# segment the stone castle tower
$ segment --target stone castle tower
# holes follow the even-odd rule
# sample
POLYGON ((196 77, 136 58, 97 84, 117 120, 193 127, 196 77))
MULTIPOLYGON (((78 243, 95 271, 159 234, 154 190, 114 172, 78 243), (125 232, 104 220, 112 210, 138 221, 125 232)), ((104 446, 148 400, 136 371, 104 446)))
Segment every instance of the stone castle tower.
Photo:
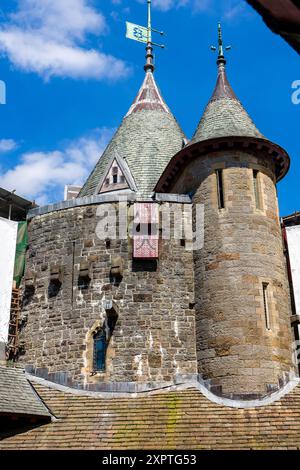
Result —
POLYGON ((204 248, 194 252, 196 340, 198 371, 217 394, 232 396, 250 396, 263 395, 281 387, 293 373, 290 297, 279 216, 276 182, 284 177, 289 168, 289 157, 283 149, 268 140, 260 133, 234 93, 227 79, 222 39, 220 30, 219 42, 218 75, 216 87, 190 143, 175 156, 164 173, 156 189, 173 193, 193 193, 193 205, 203 204, 205 209, 204 232, 204 248))
MULTIPOLYGON (((23 326, 21 335, 24 347, 20 360, 33 373, 57 382, 92 390, 143 390, 150 386, 199 379, 216 394, 233 397, 263 396, 282 387, 294 373, 290 316, 290 297, 279 222, 276 183, 288 172, 289 158, 283 149, 267 140, 257 129, 235 95, 226 77, 222 40, 220 35, 217 85, 193 138, 188 142, 157 87, 152 60, 152 47, 148 43, 145 78, 136 98, 77 199, 31 211, 29 228, 30 244, 23 290, 23 326), (204 246, 191 251, 184 236, 167 238, 161 237, 161 226, 170 210, 182 214, 186 224, 192 226, 192 208, 195 231, 203 229, 196 222, 195 214, 199 205, 204 206, 204 246), (133 240, 129 235, 126 225, 129 220, 136 230, 133 240), (118 228, 101 235, 98 229, 109 225, 118 228)), ((172 233, 178 229, 176 219, 170 216, 172 233)))

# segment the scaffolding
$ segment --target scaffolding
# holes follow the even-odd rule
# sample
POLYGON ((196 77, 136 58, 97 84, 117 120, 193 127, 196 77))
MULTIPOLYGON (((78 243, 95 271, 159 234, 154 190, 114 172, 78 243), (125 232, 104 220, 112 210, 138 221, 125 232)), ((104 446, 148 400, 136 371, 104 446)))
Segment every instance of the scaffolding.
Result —
POLYGON ((7 356, 8 360, 14 360, 17 356, 19 349, 19 330, 21 307, 20 294, 20 290, 17 288, 13 288, 12 292, 11 309, 11 314, 10 318, 8 338, 7 351, 7 356))

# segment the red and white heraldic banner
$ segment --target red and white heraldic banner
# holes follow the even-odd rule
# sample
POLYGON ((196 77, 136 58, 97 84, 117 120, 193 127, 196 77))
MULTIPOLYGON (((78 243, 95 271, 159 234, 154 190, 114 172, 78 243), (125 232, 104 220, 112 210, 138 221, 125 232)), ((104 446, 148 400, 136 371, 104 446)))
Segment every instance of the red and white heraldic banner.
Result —
POLYGON ((159 208, 158 204, 152 203, 136 203, 134 206, 134 221, 133 244, 133 257, 136 259, 157 259, 159 254, 159 208))

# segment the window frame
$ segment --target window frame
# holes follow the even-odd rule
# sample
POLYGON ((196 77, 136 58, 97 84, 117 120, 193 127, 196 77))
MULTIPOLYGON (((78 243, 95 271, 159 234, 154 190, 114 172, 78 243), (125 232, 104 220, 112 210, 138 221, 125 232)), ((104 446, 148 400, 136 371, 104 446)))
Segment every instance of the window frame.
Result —
POLYGON ((255 169, 254 168, 252 172, 253 188, 254 192, 255 204, 257 210, 262 210, 262 202, 260 186, 260 171, 255 169))
POLYGON ((104 322, 102 326, 100 326, 93 332, 92 337, 93 342, 92 345, 92 368, 93 374, 102 373, 106 373, 106 365, 107 353, 110 341, 112 336, 118 320, 118 316, 117 312, 113 309, 107 311, 106 317, 104 322), (103 352, 103 356, 100 368, 97 362, 97 342, 102 338, 104 346, 103 352), (99 340, 97 340, 97 336, 99 336, 99 340))
POLYGON ((104 372, 106 368, 106 355, 108 343, 107 337, 107 333, 104 325, 103 327, 98 329, 93 335, 93 370, 96 372, 104 372), (101 340, 104 345, 103 351, 103 357, 101 362, 101 366, 99 366, 98 362, 97 353, 98 351, 96 346, 101 340))

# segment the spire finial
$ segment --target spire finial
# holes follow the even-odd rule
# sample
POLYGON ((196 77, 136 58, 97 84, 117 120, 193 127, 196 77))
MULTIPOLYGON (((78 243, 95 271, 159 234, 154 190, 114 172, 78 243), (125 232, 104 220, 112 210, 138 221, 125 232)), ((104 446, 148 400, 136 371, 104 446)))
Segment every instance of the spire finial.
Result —
POLYGON ((162 44, 158 44, 152 41, 152 32, 160 34, 161 36, 165 33, 156 29, 152 28, 151 17, 151 0, 147 0, 148 8, 148 23, 146 27, 131 23, 126 21, 126 37, 133 40, 147 44, 146 45, 146 63, 144 67, 145 71, 153 73, 155 68, 153 62, 153 46, 156 46, 162 48, 166 47, 162 44))
POLYGON ((153 62, 153 55, 152 38, 152 34, 151 13, 151 0, 147 0, 148 6, 148 17, 147 36, 146 57, 146 63, 144 67, 145 72, 149 72, 153 73, 155 69, 153 62))
MULTIPOLYGON (((225 65, 226 63, 226 59, 225 59, 223 42, 222 29, 221 23, 219 21, 218 26, 218 57, 217 64, 220 65, 225 65)), ((217 49, 216 47, 212 46, 211 45, 211 50, 216 51, 217 49)), ((229 46, 225 47, 226 52, 227 51, 231 49, 231 46, 229 46)))

